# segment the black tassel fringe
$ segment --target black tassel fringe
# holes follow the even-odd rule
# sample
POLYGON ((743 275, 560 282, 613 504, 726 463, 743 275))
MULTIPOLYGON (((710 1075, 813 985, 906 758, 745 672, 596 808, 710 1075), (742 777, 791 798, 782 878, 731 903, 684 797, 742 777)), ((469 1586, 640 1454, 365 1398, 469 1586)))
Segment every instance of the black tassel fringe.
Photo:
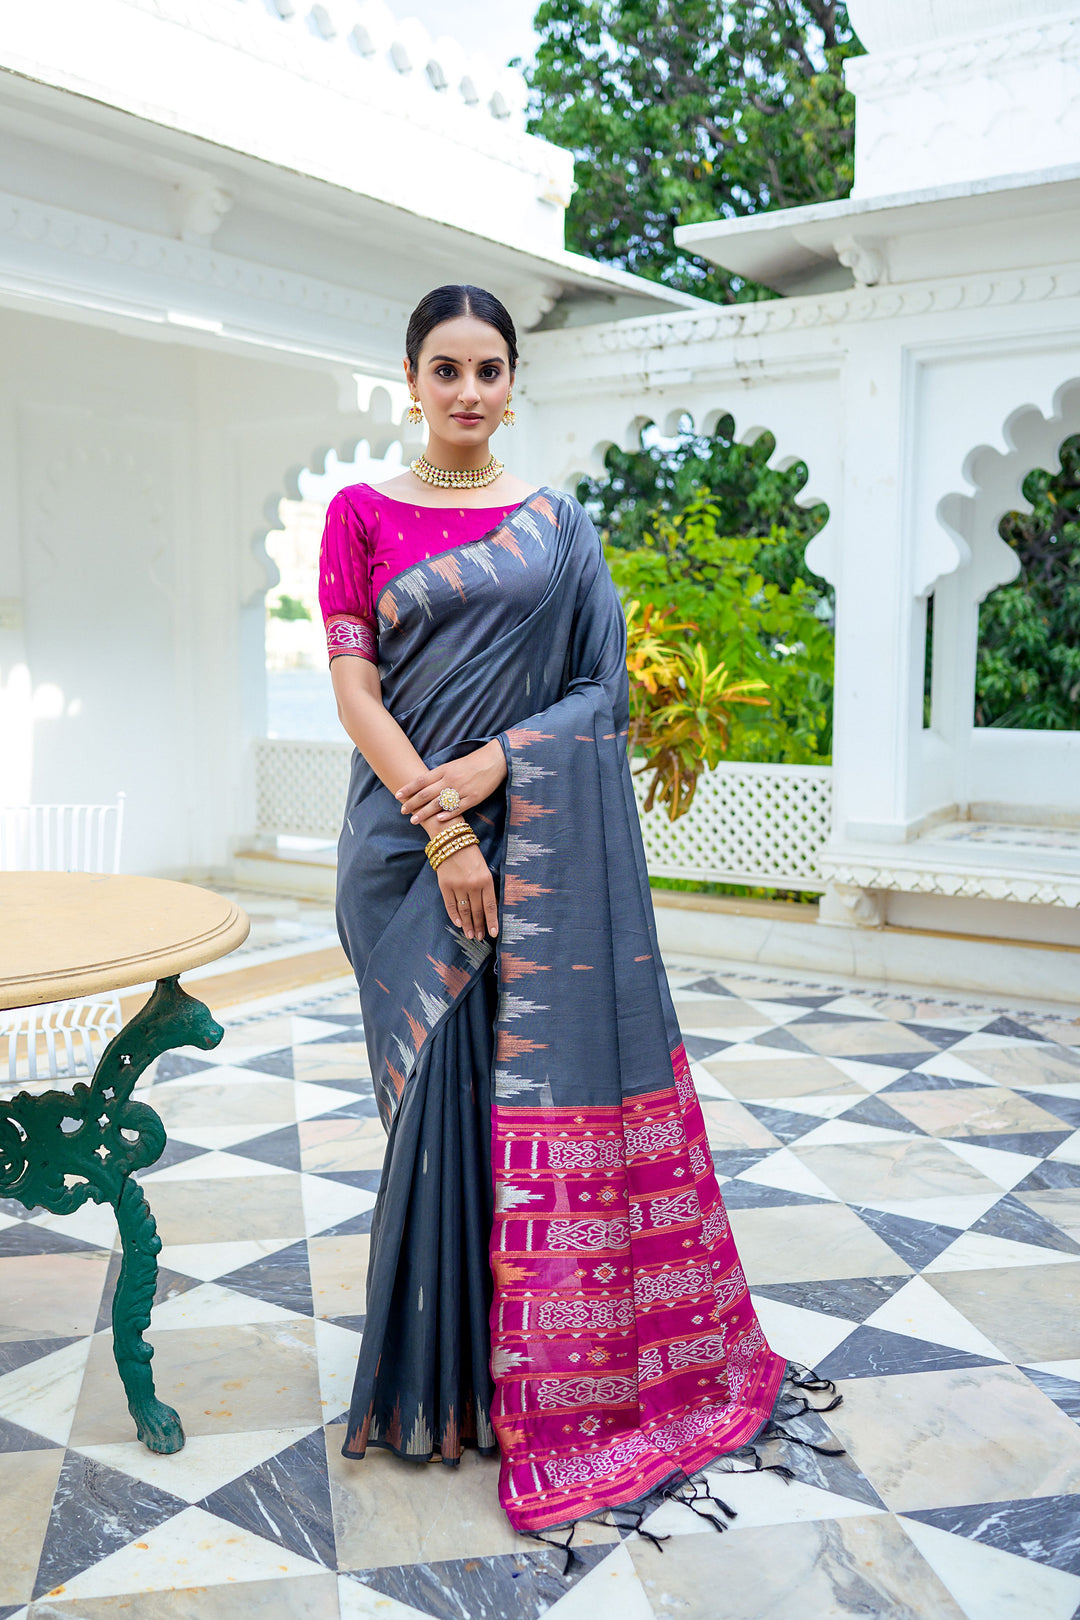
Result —
POLYGON ((835 1384, 798 1363, 790 1362, 771 1415, 751 1442, 710 1464, 708 1473, 774 1472, 788 1484, 797 1477, 793 1469, 784 1464, 766 1462, 758 1447, 772 1440, 787 1441, 823 1456, 841 1456, 844 1448, 823 1446, 794 1432, 788 1425, 807 1414, 825 1414, 833 1411, 842 1404, 843 1397, 837 1393, 835 1384), (819 1406, 807 1398, 809 1394, 827 1395, 832 1398, 819 1406))
MULTIPOLYGON (((788 1483, 797 1478, 793 1469, 784 1464, 765 1462, 757 1446, 776 1440, 784 1440, 823 1456, 844 1456, 843 1447, 828 1447, 794 1433, 788 1425, 807 1414, 826 1414, 843 1404, 834 1383, 798 1363, 790 1362, 773 1411, 752 1442, 718 1459, 692 1476, 679 1469, 683 1479, 677 1484, 669 1484, 638 1506, 621 1506, 609 1511, 620 1529, 633 1531, 651 1542, 661 1553, 669 1537, 646 1529, 643 1522, 665 1500, 676 1501, 713 1525, 717 1532, 723 1532, 737 1516, 735 1509, 711 1491, 706 1474, 772 1472, 788 1483), (810 1394, 831 1396, 827 1404, 816 1405, 806 1397, 810 1394)), ((527 1532, 529 1537, 566 1554, 562 1574, 565 1579, 582 1560, 572 1545, 578 1522, 610 1523, 607 1513, 572 1522, 564 1542, 545 1532, 527 1532)))
POLYGON ((568 1533, 565 1541, 560 1541, 553 1536, 540 1532, 526 1532, 529 1538, 543 1543, 566 1554, 562 1573, 562 1577, 566 1578, 573 1567, 582 1561, 577 1552, 573 1549, 572 1544, 576 1530, 579 1521, 574 1521, 569 1527, 568 1533))

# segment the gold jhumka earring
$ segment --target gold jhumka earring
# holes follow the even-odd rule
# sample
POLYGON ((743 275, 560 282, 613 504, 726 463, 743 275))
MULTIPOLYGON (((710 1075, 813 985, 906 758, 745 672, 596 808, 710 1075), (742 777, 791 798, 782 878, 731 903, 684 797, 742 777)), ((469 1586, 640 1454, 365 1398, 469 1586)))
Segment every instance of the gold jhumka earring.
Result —
POLYGON ((510 427, 515 425, 516 417, 515 412, 511 409, 512 389, 508 393, 507 400, 501 420, 503 426, 510 427))
POLYGON ((412 394, 410 404, 405 414, 405 419, 410 425, 417 426, 424 420, 423 413, 418 397, 412 394))

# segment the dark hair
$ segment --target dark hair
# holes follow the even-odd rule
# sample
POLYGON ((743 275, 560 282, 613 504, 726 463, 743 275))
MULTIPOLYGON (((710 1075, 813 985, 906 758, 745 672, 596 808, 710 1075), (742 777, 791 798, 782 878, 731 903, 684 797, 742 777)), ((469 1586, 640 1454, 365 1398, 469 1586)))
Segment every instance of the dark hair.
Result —
POLYGON ((469 284, 446 284, 430 291, 420 300, 409 319, 406 335, 406 352, 411 366, 416 369, 420 351, 426 338, 435 327, 446 321, 466 315, 470 315, 494 327, 506 343, 511 371, 516 367, 518 356, 516 332, 508 311, 499 299, 484 289, 469 284))

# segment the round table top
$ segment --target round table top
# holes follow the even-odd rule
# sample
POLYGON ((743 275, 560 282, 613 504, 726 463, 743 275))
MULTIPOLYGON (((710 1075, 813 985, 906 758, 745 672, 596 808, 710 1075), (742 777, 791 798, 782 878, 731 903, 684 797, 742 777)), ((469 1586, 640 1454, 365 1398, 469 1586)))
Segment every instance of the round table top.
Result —
POLYGON ((245 941, 250 927, 248 916, 234 902, 191 884, 138 876, 86 873, 0 872, 0 1009, 38 1005, 47 1002, 92 995, 170 977, 224 956, 245 941))

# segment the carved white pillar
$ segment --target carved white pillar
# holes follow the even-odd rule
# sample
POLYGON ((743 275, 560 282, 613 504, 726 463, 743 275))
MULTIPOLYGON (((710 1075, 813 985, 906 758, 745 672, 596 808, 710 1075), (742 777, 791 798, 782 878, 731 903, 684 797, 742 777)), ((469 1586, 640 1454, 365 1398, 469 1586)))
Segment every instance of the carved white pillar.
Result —
POLYGON ((909 396, 911 377, 905 354, 887 327, 867 326, 850 354, 844 384, 843 434, 844 440, 843 545, 838 568, 834 737, 836 837, 901 842, 910 814, 915 677, 921 682, 921 608, 912 585, 911 526, 905 492, 910 453, 909 396))

